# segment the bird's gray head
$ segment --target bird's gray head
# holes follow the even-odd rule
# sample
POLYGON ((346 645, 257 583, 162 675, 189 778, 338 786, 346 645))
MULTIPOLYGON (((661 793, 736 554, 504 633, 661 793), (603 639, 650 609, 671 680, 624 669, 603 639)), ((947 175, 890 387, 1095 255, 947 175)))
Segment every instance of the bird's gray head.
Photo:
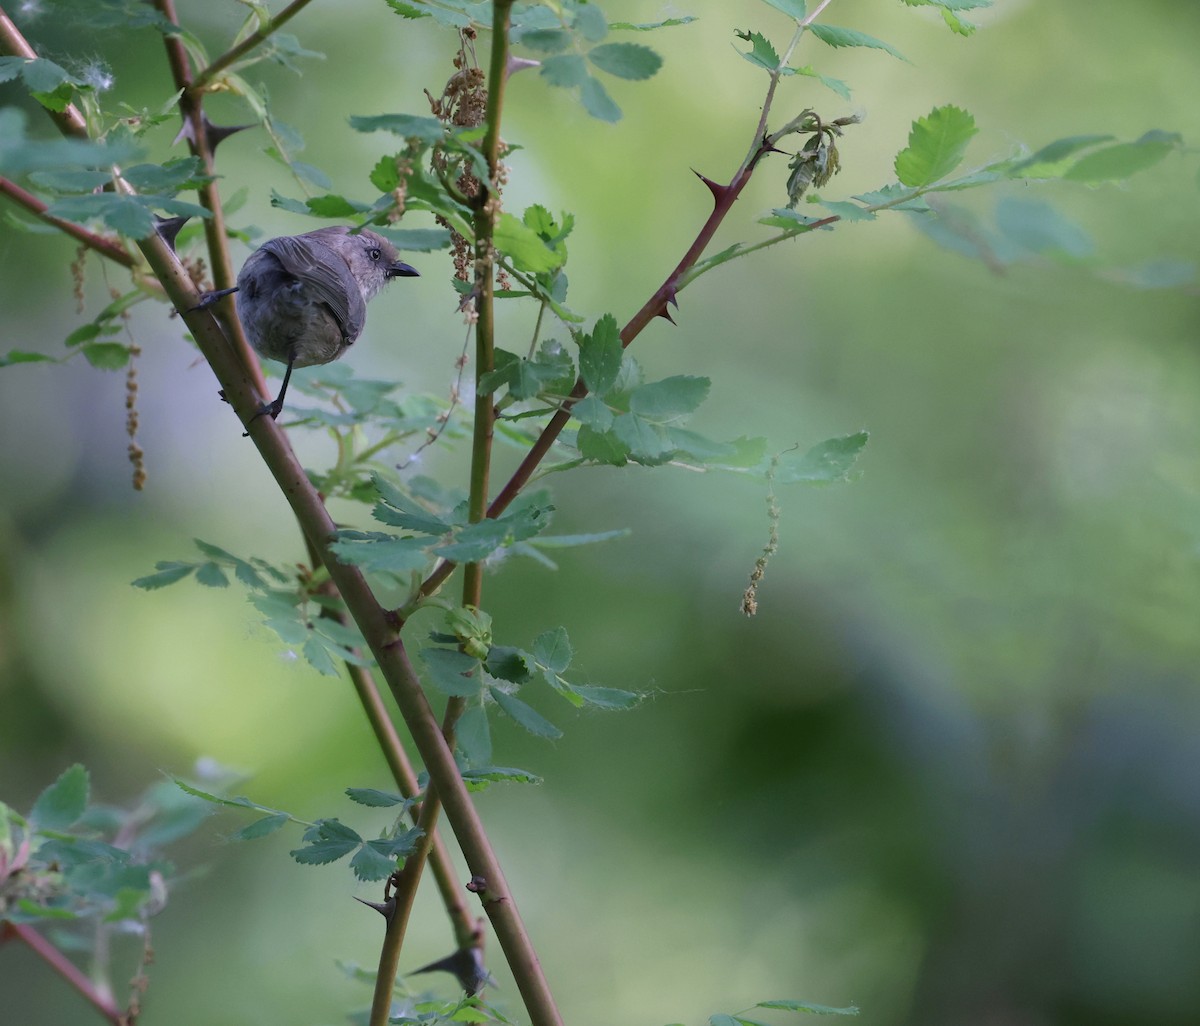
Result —
POLYGON ((392 278, 406 276, 419 276, 419 272, 400 260, 396 249, 387 239, 367 229, 353 235, 345 226, 334 226, 308 234, 325 236, 322 240, 345 260, 354 279, 358 285, 364 301, 368 301, 382 289, 392 278))

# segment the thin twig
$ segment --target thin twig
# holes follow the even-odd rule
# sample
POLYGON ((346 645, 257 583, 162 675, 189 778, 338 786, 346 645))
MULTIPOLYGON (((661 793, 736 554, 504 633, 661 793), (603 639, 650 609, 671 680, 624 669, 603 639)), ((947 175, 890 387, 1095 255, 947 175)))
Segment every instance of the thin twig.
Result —
POLYGON ((0 925, 0 939, 16 938, 22 941, 41 958, 60 976, 73 987, 107 1020, 115 1026, 122 1026, 124 1019, 123 1014, 110 997, 100 993, 84 973, 80 970, 56 947, 29 925, 6 922, 0 925))
POLYGON ((95 233, 79 225, 47 213, 48 205, 9 179, 0 176, 0 194, 6 195, 39 219, 55 227, 105 257, 130 269, 137 267, 137 261, 118 241, 95 233))
POLYGON ((273 18, 198 73, 189 87, 189 92, 198 93, 207 87, 214 78, 277 30, 312 0, 293 0, 293 2, 273 18))

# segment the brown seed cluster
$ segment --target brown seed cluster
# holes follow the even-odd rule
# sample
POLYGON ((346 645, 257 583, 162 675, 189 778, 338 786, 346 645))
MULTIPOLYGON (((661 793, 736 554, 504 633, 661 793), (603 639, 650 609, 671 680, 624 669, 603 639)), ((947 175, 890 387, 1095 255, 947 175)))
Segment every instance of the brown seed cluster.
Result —
POLYGON ((73 288, 73 295, 76 301, 76 314, 82 314, 85 308, 84 297, 84 278, 86 258, 88 253, 88 247, 80 243, 76 251, 76 255, 70 266, 73 288))
POLYGON ((132 486, 137 491, 143 490, 147 476, 145 466, 144 451, 136 441, 139 424, 137 405, 138 386, 136 360, 141 354, 140 346, 131 345, 129 362, 126 377, 126 432, 130 439, 128 447, 128 457, 133 469, 132 486))

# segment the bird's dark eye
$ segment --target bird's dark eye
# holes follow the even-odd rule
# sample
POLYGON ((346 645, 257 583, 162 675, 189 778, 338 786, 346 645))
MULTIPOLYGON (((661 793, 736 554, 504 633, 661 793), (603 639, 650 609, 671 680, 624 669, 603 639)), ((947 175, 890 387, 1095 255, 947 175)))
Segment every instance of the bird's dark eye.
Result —
POLYGON ((373 248, 369 250, 369 254, 370 258, 374 261, 378 261, 381 257, 381 250, 378 248, 373 248))

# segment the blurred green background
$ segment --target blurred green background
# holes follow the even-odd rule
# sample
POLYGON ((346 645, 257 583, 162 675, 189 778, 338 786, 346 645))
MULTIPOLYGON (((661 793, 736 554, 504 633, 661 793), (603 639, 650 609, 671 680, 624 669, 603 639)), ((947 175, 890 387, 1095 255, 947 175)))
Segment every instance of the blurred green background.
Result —
MULTIPOLYGON (((485 592, 502 640, 524 646, 546 626, 567 625, 581 671, 594 683, 655 690, 655 699, 629 715, 579 714, 548 698, 538 704, 567 734, 549 745, 498 722, 496 761, 543 774, 543 786, 494 788, 479 800, 568 1023, 693 1023, 776 996, 860 1006, 871 1026, 1193 1023, 1200 1021, 1200 643, 1200 368, 1196 290, 1138 291, 1090 268, 1031 262, 1001 274, 936 246, 900 214, 811 236, 724 267, 682 294, 677 328, 658 321, 635 345, 650 374, 709 374, 714 391, 692 426, 715 437, 766 433, 776 450, 868 427, 872 438, 851 486, 782 490, 782 539, 751 621, 737 607, 767 529, 761 483, 671 470, 599 469, 554 479, 558 532, 632 527, 632 538, 564 554, 558 574, 514 561, 495 568, 485 592)), ((340 795, 344 786, 389 786, 350 689, 289 658, 239 595, 185 584, 149 595, 128 586, 161 559, 193 559, 192 537, 283 562, 305 558, 287 510, 176 322, 148 303, 134 315, 148 488, 134 494, 125 455, 123 376, 71 365, 11 367, 0 379, 0 798, 21 809, 70 762, 87 763, 97 798, 118 802, 207 756, 253 775, 241 789, 266 805, 367 823, 340 795)), ((973 166, 1068 135, 1167 129, 1200 139, 1200 7, 1169 0, 1132 5, 999 0, 970 40, 951 35, 931 10, 836 0, 822 19, 883 37, 912 60, 806 44, 799 59, 852 84, 850 104, 806 78, 783 83, 776 112, 866 113, 842 144, 844 170, 823 193, 837 199, 885 184, 913 119, 946 102, 971 110, 981 127, 967 158, 973 166)), ((578 215, 569 268, 574 308, 628 318, 674 264, 708 211, 709 197, 690 169, 727 179, 750 144, 766 77, 732 51, 733 30, 755 28, 784 44, 787 21, 762 3, 624 3, 605 4, 611 20, 698 14, 700 21, 646 38, 667 60, 654 80, 611 87, 626 118, 602 125, 530 72, 513 78, 505 138, 524 147, 510 158, 509 210, 537 201, 578 215)), ((222 843, 244 820, 216 817, 174 856, 196 874, 155 921, 156 958, 143 1023, 332 1023, 370 998, 333 960, 373 964, 381 931, 346 868, 304 869, 286 858, 295 835, 240 846, 222 843)), ((451 72, 452 39, 379 3, 315 4, 288 28, 328 59, 305 63, 306 75, 256 66, 279 117, 305 133, 305 153, 347 195, 367 196, 366 173, 393 140, 350 131, 346 115, 421 110, 451 72)), ((1175 157, 1123 187, 1015 186, 955 199, 984 214, 1003 196, 1049 200, 1084 226, 1099 265, 1117 270, 1157 258, 1194 259, 1200 232, 1195 159, 1175 157)), ((379 298, 353 360, 356 372, 445 396, 464 337, 443 254, 414 254, 423 276, 379 298)), ((67 240, 21 233, 0 222, 2 349, 57 351, 65 334, 97 313, 123 275, 90 263, 84 313, 74 311, 67 240)), ((126 102, 157 108, 172 90, 152 32, 82 35, 47 3, 13 15, 48 57, 106 61, 126 102)), ((0 947, 1 1019, 30 1026, 96 1018, 23 948, 0 947)), ((219 170, 250 199, 233 221, 280 235, 314 226, 269 207, 270 188, 298 191, 262 153, 266 137, 247 131, 221 145, 219 170)), ((784 159, 765 164, 716 243, 759 237, 754 218, 783 201, 784 159)), ((422 894, 405 968, 445 955, 452 942, 433 896, 422 894)), ((238 5, 180 2, 180 16, 217 54, 240 22, 238 5)), ((502 345, 524 348, 533 312, 506 310, 502 345)), ((495 957, 496 1000, 521 1019, 514 986, 495 957)), ((456 474, 460 456, 434 450, 421 470, 456 474)), ((233 98, 216 98, 215 121, 249 120, 233 98)), ((173 125, 152 135, 158 161, 172 155, 173 125)), ((314 465, 330 458, 321 440, 296 439, 314 465)), ((7 85, 0 102, 30 106, 7 85)))

